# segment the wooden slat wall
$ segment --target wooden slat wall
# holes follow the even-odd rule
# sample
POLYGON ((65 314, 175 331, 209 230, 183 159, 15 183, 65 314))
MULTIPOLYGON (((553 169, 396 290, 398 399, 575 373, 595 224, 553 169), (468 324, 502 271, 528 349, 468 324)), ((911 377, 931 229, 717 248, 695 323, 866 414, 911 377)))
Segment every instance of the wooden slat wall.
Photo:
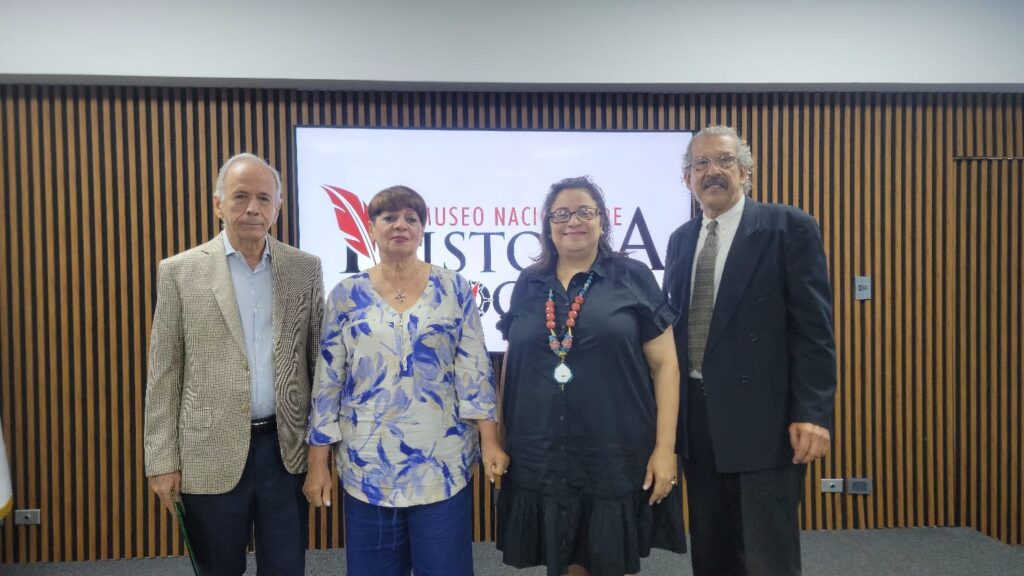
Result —
MULTIPOLYGON (((784 93, 736 94, 321 92, 284 90, 69 87, 0 85, 0 404, 15 488, 15 507, 42 509, 41 527, 3 526, 0 561, 20 562, 142 557, 182 553, 181 544, 143 482, 141 429, 146 351, 157 261, 209 238, 219 229, 211 208, 212 181, 222 160, 241 150, 253 150, 281 169, 286 182, 294 180, 293 126, 308 125, 514 129, 693 130, 712 123, 735 124, 753 145, 757 167, 753 193, 758 199, 795 204, 814 214, 822 226, 834 287, 840 377, 833 453, 810 471, 802 521, 810 529, 967 525, 1009 543, 1022 544, 1022 325, 1024 98, 1021 94, 784 93), (819 478, 869 476, 876 482, 872 496, 821 495, 819 478), (853 276, 872 275, 874 299, 853 301, 853 276)), ((329 514, 310 514, 312 546, 339 546, 343 536, 336 509, 329 514)), ((489 489, 476 482, 476 539, 494 538, 489 489)), ((288 189, 276 235, 294 243, 298 218, 288 189)))
POLYGON ((1022 335, 1022 270, 1024 243, 1022 197, 1024 193, 1024 145, 1020 99, 1016 107, 1002 106, 999 99, 990 95, 971 95, 954 112, 955 130, 959 132, 955 170, 955 203, 951 221, 960 234, 955 243, 954 280, 950 287, 955 315, 950 318, 961 338, 954 350, 957 362, 953 365, 960 424, 957 440, 961 465, 956 472, 959 500, 958 521, 1016 545, 1022 542, 1022 437, 1022 335))

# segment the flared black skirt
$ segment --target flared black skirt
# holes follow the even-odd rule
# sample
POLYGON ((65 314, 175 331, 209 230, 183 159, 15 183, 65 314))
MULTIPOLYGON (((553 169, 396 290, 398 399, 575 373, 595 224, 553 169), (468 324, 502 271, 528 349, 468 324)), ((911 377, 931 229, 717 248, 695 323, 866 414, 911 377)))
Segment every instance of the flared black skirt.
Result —
POLYGON ((653 506, 648 504, 649 493, 642 490, 617 498, 600 498, 578 493, 562 496, 553 496, 521 489, 509 483, 500 491, 497 504, 497 548, 502 551, 504 564, 519 568, 546 565, 549 576, 565 574, 569 565, 576 564, 584 567, 594 576, 621 576, 640 572, 640 559, 648 556, 652 547, 679 553, 686 553, 680 486, 676 486, 662 502, 653 506))

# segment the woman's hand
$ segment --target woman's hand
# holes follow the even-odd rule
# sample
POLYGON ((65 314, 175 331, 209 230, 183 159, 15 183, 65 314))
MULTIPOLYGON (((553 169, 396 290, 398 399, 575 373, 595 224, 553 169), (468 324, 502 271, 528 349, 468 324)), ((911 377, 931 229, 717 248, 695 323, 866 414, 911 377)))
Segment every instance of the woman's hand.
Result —
POLYGON ((497 425, 494 421, 480 420, 478 424, 480 435, 482 459, 481 465, 488 480, 493 483, 505 473, 511 460, 504 450, 498 435, 497 425))
POLYGON ((677 359, 672 327, 670 326, 660 335, 644 344, 643 351, 653 377, 657 410, 657 416, 655 448, 649 459, 643 488, 647 490, 653 485, 649 501, 651 505, 662 501, 668 494, 676 483, 677 468, 675 450, 675 445, 679 404, 679 390, 680 374, 677 359))
POLYGON ((495 440, 490 442, 483 442, 481 446, 482 454, 482 465, 488 480, 493 484, 497 479, 504 474, 510 464, 510 459, 499 443, 495 440))
POLYGON ((303 492, 308 502, 314 507, 331 506, 331 495, 332 483, 328 460, 330 446, 310 446, 308 450, 308 468, 303 487, 303 492))
POLYGON ((673 450, 664 449, 656 446, 649 459, 643 489, 647 490, 653 485, 649 502, 650 506, 660 502, 669 494, 676 483, 676 456, 673 450))

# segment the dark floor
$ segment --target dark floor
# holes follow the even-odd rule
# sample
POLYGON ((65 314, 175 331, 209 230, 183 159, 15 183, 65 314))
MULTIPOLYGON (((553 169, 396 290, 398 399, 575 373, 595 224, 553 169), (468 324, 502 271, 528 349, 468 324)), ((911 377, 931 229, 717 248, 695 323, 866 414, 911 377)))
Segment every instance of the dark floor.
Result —
MULTIPOLYGON (((802 537, 804 576, 1024 576, 1024 548, 1007 546, 970 529, 926 528, 916 529, 854 531, 849 530, 804 532, 802 537)), ((1 565, 0 572, 3 576, 133 576, 140 575, 163 576, 191 574, 187 558, 161 559, 52 564, 1 565)), ((519 571, 503 566, 494 544, 476 544, 474 550, 476 573, 481 576, 543 576, 544 570, 540 568, 519 571)), ((655 551, 643 564, 642 576, 691 576, 688 556, 655 551)), ((307 569, 308 576, 345 575, 343 550, 310 552, 307 569)))

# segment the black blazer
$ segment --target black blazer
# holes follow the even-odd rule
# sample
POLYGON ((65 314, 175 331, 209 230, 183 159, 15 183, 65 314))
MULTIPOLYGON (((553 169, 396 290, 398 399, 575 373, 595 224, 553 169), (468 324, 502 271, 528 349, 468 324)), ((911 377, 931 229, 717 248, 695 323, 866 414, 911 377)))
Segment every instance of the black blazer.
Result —
MULTIPOLYGON (((820 231, 813 217, 790 206, 761 204, 748 197, 724 269, 709 331, 702 371, 706 390, 707 407, 718 472, 723 473, 752 471, 780 467, 792 462, 793 453, 787 429, 791 422, 809 422, 831 429, 836 378, 836 364, 832 320, 832 295, 820 231)), ((688 455, 687 434, 687 331, 692 267, 701 224, 700 216, 679 227, 669 239, 664 287, 668 299, 681 311, 674 333, 682 374, 677 450, 685 459, 688 455)))

